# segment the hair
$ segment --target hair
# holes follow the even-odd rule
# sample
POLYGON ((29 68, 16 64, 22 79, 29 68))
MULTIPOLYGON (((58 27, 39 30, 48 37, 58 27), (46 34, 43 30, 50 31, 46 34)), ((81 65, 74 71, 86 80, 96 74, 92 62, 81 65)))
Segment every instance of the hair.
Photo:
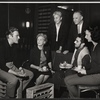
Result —
POLYGON ((18 29, 14 27, 10 27, 7 31, 5 35, 8 37, 9 34, 13 35, 11 34, 15 31, 18 31, 18 29))
POLYGON ((78 34, 77 37, 81 38, 81 43, 85 43, 85 38, 83 34, 78 34))
POLYGON ((98 43, 99 41, 100 43, 100 27, 99 26, 91 27, 90 26, 85 30, 87 30, 91 33, 91 37, 93 41, 98 43))
POLYGON ((78 13, 82 16, 83 16, 83 12, 80 10, 78 10, 73 13, 78 13))
POLYGON ((53 14, 53 16, 58 15, 61 17, 62 17, 62 12, 60 11, 55 11, 53 14))
POLYGON ((47 35, 42 33, 39 33, 36 37, 37 39, 40 35, 41 36, 43 37, 45 42, 47 42, 47 35))

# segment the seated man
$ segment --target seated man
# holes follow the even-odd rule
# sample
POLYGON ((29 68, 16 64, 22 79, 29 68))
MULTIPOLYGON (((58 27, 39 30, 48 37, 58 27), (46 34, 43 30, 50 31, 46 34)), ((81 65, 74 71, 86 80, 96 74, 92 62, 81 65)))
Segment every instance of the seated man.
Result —
POLYGON ((20 77, 24 77, 28 76, 27 80, 26 77, 23 81, 23 91, 25 88, 31 80, 33 78, 33 74, 32 72, 21 67, 17 68, 16 64, 15 66, 15 61, 17 61, 16 57, 17 53, 16 49, 14 45, 14 44, 18 44, 18 40, 20 39, 18 29, 17 29, 13 27, 11 27, 6 33, 6 39, 0 43, 0 79, 5 82, 7 83, 7 97, 15 98, 15 96, 18 80, 19 82, 20 77))
MULTIPOLYGON (((63 62, 65 63, 60 63, 60 66, 58 66, 62 69, 67 69, 65 75, 66 76, 70 75, 71 74, 77 73, 79 71, 83 68, 89 69, 88 66, 87 66, 90 61, 90 55, 88 50, 86 46, 85 47, 84 38, 83 36, 79 34, 76 39, 74 43, 75 45, 75 49, 72 57, 71 64, 70 64, 65 61, 63 62)), ((78 74, 80 74, 79 72, 78 74)))
MULTIPOLYGON (((90 57, 89 52, 86 46, 85 47, 84 38, 82 35, 78 35, 74 43, 75 43, 75 50, 72 57, 71 64, 68 63, 64 61, 64 63, 62 63, 58 66, 62 69, 64 69, 64 72, 63 70, 59 71, 56 71, 54 75, 53 76, 52 81, 55 85, 55 88, 59 90, 60 88, 60 86, 65 86, 64 82, 64 78, 69 75, 77 73, 79 69, 80 70, 82 67, 83 69, 85 65, 87 70, 88 68, 88 62, 90 62, 90 57), (68 70, 65 70, 66 69, 68 70)), ((80 73, 79 75, 81 75, 80 73)))

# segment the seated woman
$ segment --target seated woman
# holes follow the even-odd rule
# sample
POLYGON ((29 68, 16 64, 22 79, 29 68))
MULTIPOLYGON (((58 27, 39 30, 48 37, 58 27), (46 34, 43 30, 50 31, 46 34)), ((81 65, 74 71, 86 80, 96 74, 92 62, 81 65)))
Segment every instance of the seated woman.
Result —
POLYGON ((90 69, 86 70, 87 69, 82 69, 79 71, 77 72, 85 75, 82 76, 78 76, 78 74, 71 75, 65 78, 64 80, 66 85, 69 92, 70 99, 71 98, 76 98, 80 97, 78 95, 78 85, 89 85, 87 86, 91 85, 89 86, 94 85, 100 85, 100 43, 99 45, 100 39, 100 31, 98 27, 97 27, 93 29, 91 28, 87 28, 85 32, 85 38, 89 41, 87 42, 91 42, 93 43, 93 47, 91 53, 91 62, 87 65, 90 66, 90 69))
POLYGON ((50 69, 51 71, 51 52, 49 47, 43 46, 46 44, 47 40, 47 36, 44 34, 41 33, 37 35, 37 46, 34 46, 34 49, 33 47, 30 53, 30 67, 34 69, 33 70, 36 80, 35 84, 38 85, 43 83, 50 77, 51 73, 50 69))

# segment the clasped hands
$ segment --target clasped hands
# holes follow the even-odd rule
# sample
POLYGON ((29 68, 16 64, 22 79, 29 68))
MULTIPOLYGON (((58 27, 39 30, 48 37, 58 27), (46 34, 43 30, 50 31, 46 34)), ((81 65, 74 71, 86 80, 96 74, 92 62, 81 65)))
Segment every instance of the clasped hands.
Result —
POLYGON ((26 74, 23 68, 21 67, 16 71, 15 71, 11 69, 10 68, 8 72, 17 76, 22 77, 26 77, 26 74))
POLYGON ((26 75, 26 74, 23 68, 21 67, 19 67, 19 71, 16 73, 20 76, 21 76, 25 77, 26 75))
POLYGON ((48 66, 42 66, 44 67, 40 67, 39 66, 38 71, 42 72, 46 72, 50 70, 46 67, 48 66))

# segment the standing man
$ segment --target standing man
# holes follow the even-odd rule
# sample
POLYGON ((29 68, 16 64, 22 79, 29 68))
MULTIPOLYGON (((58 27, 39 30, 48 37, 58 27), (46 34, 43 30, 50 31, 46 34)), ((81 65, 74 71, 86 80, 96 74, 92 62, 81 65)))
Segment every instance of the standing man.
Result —
MULTIPOLYGON (((69 52, 73 52, 75 47, 74 44, 74 42, 78 34, 84 34, 84 32, 87 27, 87 25, 83 18, 83 16, 82 11, 75 11, 73 14, 73 20, 74 24, 73 22, 70 30, 68 41, 67 44, 67 49, 69 52)), ((86 43, 86 40, 85 41, 86 43)), ((86 44, 87 46, 87 43, 86 44)))
POLYGON ((0 43, 0 72, 1 70, 0 75, 0 79, 5 82, 7 83, 7 97, 9 97, 14 98, 15 96, 17 85, 17 84, 19 80, 18 76, 19 78, 19 76, 24 77, 28 76, 28 79, 24 79, 23 82, 23 91, 25 88, 31 80, 33 78, 33 74, 32 72, 25 69, 21 67, 18 68, 15 63, 16 63, 15 61, 19 60, 17 59, 16 58, 17 52, 15 48, 14 44, 18 44, 18 42, 20 38, 19 33, 17 28, 11 27, 6 33, 6 39, 0 43))
POLYGON ((53 14, 54 22, 51 24, 50 25, 48 33, 48 40, 52 51, 57 51, 55 52, 60 53, 65 50, 66 40, 67 42, 67 35, 68 37, 67 32, 68 34, 67 30, 68 31, 67 25, 61 20, 63 19, 61 11, 55 11, 53 14))

